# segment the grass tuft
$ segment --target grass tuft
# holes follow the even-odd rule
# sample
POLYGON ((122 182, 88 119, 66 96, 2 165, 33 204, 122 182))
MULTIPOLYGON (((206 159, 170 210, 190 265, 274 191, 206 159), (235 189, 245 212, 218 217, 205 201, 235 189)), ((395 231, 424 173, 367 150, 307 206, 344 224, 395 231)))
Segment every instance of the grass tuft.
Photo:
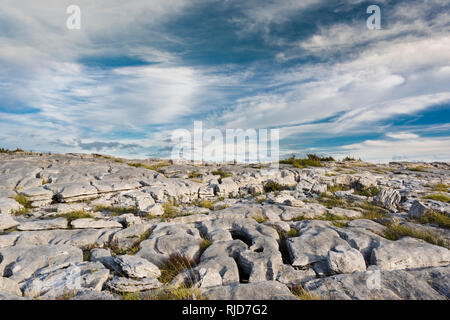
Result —
POLYGON ((96 206, 94 209, 95 212, 108 212, 112 214, 110 215, 117 216, 124 214, 129 213, 137 214, 137 209, 134 205, 134 207, 129 207, 125 208, 123 207, 103 206, 96 206))
POLYGON ((208 208, 206 209, 214 210, 214 203, 211 201, 205 199, 201 200, 202 199, 197 199, 191 203, 193 204, 192 205, 203 208, 208 208))
POLYGON ((440 192, 448 192, 448 191, 450 187, 449 185, 441 183, 437 183, 439 184, 435 184, 432 188, 433 191, 440 192))
POLYGON ((144 298, 146 300, 207 300, 207 297, 203 294, 199 288, 193 287, 189 287, 184 285, 177 288, 171 287, 166 288, 158 290, 155 292, 149 295, 144 298))
POLYGON ((69 224, 73 221, 78 219, 87 218, 94 218, 94 216, 84 211, 73 211, 63 214, 59 214, 55 216, 56 218, 61 217, 63 217, 67 219, 69 223, 69 224))
POLYGON ((381 189, 375 186, 371 186, 366 188, 365 188, 361 190, 357 190, 356 189, 355 194, 358 195, 369 197, 373 197, 377 195, 380 191, 381 189))
POLYGON ((291 189, 291 187, 286 185, 282 185, 274 181, 267 181, 263 186, 264 191, 265 193, 274 192, 280 191, 287 190, 291 189))
POLYGON ((231 177, 231 174, 228 172, 222 169, 220 169, 218 170, 212 171, 211 174, 214 175, 219 175, 221 179, 229 177, 231 177))
POLYGON ((382 236, 384 236, 386 239, 395 241, 403 237, 407 236, 423 240, 429 243, 440 246, 444 247, 449 248, 449 244, 447 242, 443 237, 432 232, 416 230, 400 224, 393 223, 386 225, 387 228, 382 236))
POLYGON ((170 283, 175 277, 183 271, 189 269, 193 268, 197 266, 197 262, 184 255, 176 253, 178 254, 173 254, 169 256, 169 258, 165 261, 163 265, 159 266, 161 272, 161 276, 158 279, 161 283, 166 284, 170 283))
POLYGON ((448 195, 440 194, 432 194, 425 197, 423 198, 428 199, 429 199, 438 201, 446 203, 450 203, 450 197, 446 196, 448 195))
MULTIPOLYGON (((318 156, 309 154, 308 157, 303 159, 299 158, 295 158, 295 156, 280 161, 279 163, 282 164, 288 164, 293 166, 297 168, 310 167, 322 167, 323 165, 320 159, 323 159, 319 157, 318 156)), ((333 161, 334 159, 332 160, 327 160, 329 161, 333 161)))
POLYGON ((144 168, 150 170, 157 171, 161 168, 167 166, 171 165, 170 164, 163 162, 161 163, 159 163, 152 165, 147 164, 143 163, 126 163, 130 166, 137 168, 144 168))
POLYGON ((444 214, 434 211, 429 210, 429 211, 422 215, 418 220, 421 223, 425 223, 438 225, 438 226, 443 228, 448 229, 450 228, 450 218, 448 215, 444 214))
POLYGON ((25 195, 21 194, 17 194, 19 195, 14 196, 14 200, 15 200, 25 208, 28 209, 32 209, 31 202, 25 195))
POLYGON ((301 286, 298 286, 293 288, 292 287, 291 292, 300 300, 325 300, 325 298, 315 294, 306 289, 301 286))

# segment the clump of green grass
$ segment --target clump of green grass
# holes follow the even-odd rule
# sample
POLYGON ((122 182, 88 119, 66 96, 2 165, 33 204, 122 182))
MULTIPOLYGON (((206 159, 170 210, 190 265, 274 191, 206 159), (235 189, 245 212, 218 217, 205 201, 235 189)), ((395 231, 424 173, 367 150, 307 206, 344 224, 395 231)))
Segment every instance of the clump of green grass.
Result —
POLYGON ((114 162, 121 163, 125 162, 121 159, 114 159, 114 162))
POLYGON ((32 209, 31 202, 26 196, 22 194, 17 194, 19 195, 14 196, 14 200, 15 200, 20 204, 26 209, 32 209))
POLYGON ((191 203, 194 205, 198 207, 205 208, 212 210, 214 210, 214 202, 204 199, 197 199, 191 203))
POLYGON ((228 172, 222 169, 220 169, 218 170, 212 171, 211 174, 214 175, 219 175, 221 179, 229 177, 231 177, 231 174, 228 172))
POLYGON ((265 202, 267 198, 264 196, 260 197, 257 197, 257 201, 260 205, 261 204, 265 202))
POLYGON ((11 209, 11 214, 16 216, 29 214, 31 211, 27 208, 21 207, 23 208, 21 208, 17 210, 15 210, 11 209))
POLYGON ((377 195, 379 192, 380 190, 381 189, 375 186, 371 186, 360 190, 356 190, 355 193, 355 194, 368 197, 373 197, 377 195))
POLYGON ((424 223, 434 224, 439 226, 440 227, 448 229, 450 228, 450 218, 448 215, 440 213, 435 211, 429 210, 429 211, 422 215, 418 220, 419 222, 424 223))
POLYGON ((448 191, 450 187, 449 185, 441 183, 437 183, 439 184, 435 184, 432 188, 433 191, 440 192, 448 192, 448 191))
POLYGON ((174 218, 178 216, 179 214, 179 212, 174 205, 168 202, 167 203, 163 203, 162 206, 164 210, 163 218, 174 218))
POLYGON ((114 255, 125 255, 123 254, 131 255, 135 255, 140 249, 140 244, 145 240, 151 235, 152 231, 153 230, 149 229, 138 237, 137 239, 130 248, 126 249, 120 249, 117 241, 113 241, 109 243, 109 247, 114 255))
POLYGON ((188 178, 198 178, 202 176, 202 174, 198 172, 194 171, 192 172, 190 172, 188 176, 188 178))
POLYGON ((320 158, 315 155, 313 155, 309 154, 308 157, 303 159, 299 158, 295 158, 295 156, 280 161, 279 163, 282 164, 288 164, 293 166, 297 168, 312 167, 322 167, 323 165, 320 160, 320 158))
POLYGON ((201 253, 200 255, 210 246, 212 245, 212 240, 206 238, 202 238, 202 239, 199 245, 201 253))
POLYGON ((257 213, 259 214, 252 216, 252 217, 256 222, 261 223, 262 223, 268 220, 268 218, 261 213, 257 213))
POLYGON ((4 147, 0 148, 0 153, 6 153, 11 154, 25 152, 23 149, 17 148, 14 150, 10 150, 6 148, 2 148, 4 147))
POLYGON ((389 211, 385 209, 377 206, 367 201, 362 201, 364 202, 357 203, 358 207, 364 209, 363 214, 364 219, 375 220, 385 217, 388 212, 389 211))
POLYGON ((263 188, 265 193, 272 192, 277 192, 290 189, 290 187, 286 185, 282 185, 274 181, 266 181, 268 182, 264 183, 263 188))
POLYGON ((440 194, 431 194, 433 195, 429 195, 423 198, 428 199, 439 201, 441 202, 450 203, 450 197, 446 196, 448 195, 440 194))
POLYGON ((354 157, 348 156, 347 156, 341 161, 345 162, 350 161, 357 161, 354 157))
POLYGON ((137 210, 136 206, 130 207, 122 207, 104 206, 96 206, 94 209, 95 212, 107 212, 111 213, 112 216, 118 216, 123 214, 130 213, 137 214, 137 210))
POLYGON ((411 171, 420 172, 427 172, 426 169, 430 167, 424 166, 416 166, 408 169, 411 171))
POLYGON ((344 220, 338 220, 336 221, 332 221, 331 224, 336 227, 339 228, 343 228, 348 226, 348 221, 344 220))
POLYGON ((63 214, 59 214, 54 217, 63 217, 67 219, 69 223, 75 220, 85 218, 94 218, 94 216, 84 211, 74 211, 63 214))
POLYGON ((449 248, 449 244, 447 242, 443 237, 432 232, 416 230, 400 224, 396 223, 393 223, 386 225, 387 230, 382 234, 386 239, 395 241, 403 237, 407 236, 423 240, 429 243, 440 246, 444 247, 449 248))
POLYGON ((163 289, 158 290, 155 292, 146 296, 145 296, 144 300, 207 300, 208 298, 203 294, 199 288, 186 286, 187 285, 183 285, 176 288, 172 287, 168 287, 163 289))
POLYGON ((167 163, 162 162, 152 165, 151 165, 143 163, 126 163, 130 166, 137 168, 142 168, 140 167, 150 170, 157 171, 161 168, 170 165, 167 163))
POLYGON ((169 257, 159 268, 161 272, 161 276, 158 279, 161 283, 166 284, 170 283, 175 277, 183 271, 189 269, 193 268, 198 265, 196 261, 184 255, 176 253, 178 254, 173 254, 169 256, 169 257))
POLYGON ((343 185, 337 184, 339 185, 327 186, 327 191, 333 193, 337 191, 347 191, 351 189, 350 186, 344 185, 343 185))
POLYGON ((339 198, 333 195, 334 196, 328 196, 327 194, 323 193, 319 196, 318 201, 318 202, 326 207, 331 208, 337 207, 342 208, 348 208, 348 206, 347 202, 343 198, 339 198))
POLYGON ((315 294, 306 289, 301 286, 297 286, 290 289, 293 294, 300 300, 325 300, 325 298, 315 294))
POLYGON ((120 295, 120 299, 122 300, 129 301, 142 300, 139 294, 137 293, 126 292, 122 292, 120 295))

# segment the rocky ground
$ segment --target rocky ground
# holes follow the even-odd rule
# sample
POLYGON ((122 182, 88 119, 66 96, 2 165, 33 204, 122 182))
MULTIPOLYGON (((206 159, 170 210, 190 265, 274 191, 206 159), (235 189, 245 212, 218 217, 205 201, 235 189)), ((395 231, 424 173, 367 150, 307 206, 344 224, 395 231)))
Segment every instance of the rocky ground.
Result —
POLYGON ((358 161, 322 161, 318 166, 281 164, 277 172, 269 172, 259 165, 211 165, 175 164, 156 160, 136 161, 93 155, 61 155, 22 153, 0 153, 0 299, 446 299, 450 297, 449 203, 450 165, 446 163, 391 163, 387 165, 375 165, 358 161))

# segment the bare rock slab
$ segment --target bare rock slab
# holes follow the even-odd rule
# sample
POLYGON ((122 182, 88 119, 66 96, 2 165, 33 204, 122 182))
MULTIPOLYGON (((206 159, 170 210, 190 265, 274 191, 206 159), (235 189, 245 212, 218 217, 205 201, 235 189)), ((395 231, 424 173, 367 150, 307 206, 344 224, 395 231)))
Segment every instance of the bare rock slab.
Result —
POLYGON ((20 224, 17 228, 18 230, 23 231, 34 231, 43 230, 62 229, 66 229, 68 226, 68 222, 66 218, 61 217, 61 218, 52 219, 48 219, 29 221, 20 224))
POLYGON ((54 270, 68 266, 70 263, 83 262, 83 254, 81 249, 68 245, 53 245, 31 246, 17 246, 0 249, 0 275, 8 277, 15 281, 20 282, 31 277, 37 272, 47 268, 54 270))
POLYGON ((150 278, 154 277, 155 278, 160 277, 161 273, 158 267, 152 263, 145 259, 139 257, 128 255, 122 255, 115 258, 116 262, 120 265, 124 273, 126 273, 129 277, 134 278, 141 279, 146 278, 150 278))
POLYGON ((399 240, 380 243, 379 247, 373 249, 371 257, 371 263, 378 266, 383 270, 389 270, 410 269, 428 267, 446 266, 450 264, 450 250, 445 248, 427 243, 426 242, 409 237, 405 237, 399 240))
POLYGON ((221 286, 204 289, 203 292, 209 299, 214 300, 295 300, 297 299, 290 291, 287 286, 279 282, 273 281, 264 281, 266 282, 261 282, 245 284, 237 284, 226 286, 221 286))
POLYGON ((54 299, 69 293, 77 292, 87 288, 97 291, 101 291, 103 285, 107 280, 110 272, 100 263, 84 262, 72 264, 67 268, 61 269, 38 276, 25 282, 22 287, 22 290, 25 296, 50 298, 54 299))

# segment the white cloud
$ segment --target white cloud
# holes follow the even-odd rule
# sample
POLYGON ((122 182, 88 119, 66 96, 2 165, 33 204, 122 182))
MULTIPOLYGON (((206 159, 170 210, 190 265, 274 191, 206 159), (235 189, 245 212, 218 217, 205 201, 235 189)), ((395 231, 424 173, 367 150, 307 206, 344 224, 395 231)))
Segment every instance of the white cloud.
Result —
POLYGON ((417 137, 409 140, 402 139, 398 140, 368 140, 361 143, 348 145, 341 147, 342 151, 335 154, 337 156, 344 156, 349 154, 357 158, 373 162, 385 162, 401 160, 404 161, 447 161, 450 157, 450 150, 448 147, 450 144, 450 137, 432 138, 417 137))

